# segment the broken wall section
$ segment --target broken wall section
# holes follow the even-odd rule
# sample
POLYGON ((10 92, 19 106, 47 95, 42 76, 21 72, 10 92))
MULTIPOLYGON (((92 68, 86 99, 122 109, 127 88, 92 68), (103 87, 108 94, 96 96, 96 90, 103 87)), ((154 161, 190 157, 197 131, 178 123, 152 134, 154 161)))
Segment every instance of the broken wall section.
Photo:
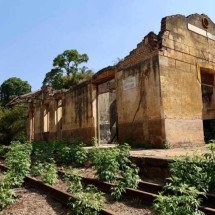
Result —
POLYGON ((95 102, 96 96, 95 90, 92 85, 90 81, 75 86, 68 90, 53 90, 52 88, 42 89, 38 95, 31 101, 29 103, 29 108, 28 129, 29 139, 40 140, 48 140, 63 139, 72 142, 76 139, 79 138, 83 139, 85 143, 89 143, 92 138, 96 136, 95 118, 96 118, 95 114, 93 111, 93 106, 95 102))
MULTIPOLYGON (((201 35, 201 33, 207 32, 215 36, 215 24, 205 15, 194 14, 187 17, 181 15, 177 15, 164 18, 162 21, 161 33, 160 34, 162 42, 161 49, 159 53, 161 92, 164 113, 163 118, 165 126, 166 139, 174 146, 179 146, 198 145, 204 143, 203 124, 202 119, 205 114, 203 108, 201 86, 201 70, 205 69, 214 73, 215 69, 215 41, 205 36, 201 35), (208 24, 207 28, 203 25, 203 21, 206 17, 208 24)), ((215 112, 211 113, 215 116, 215 112)))
POLYGON ((154 145, 154 147, 162 148, 165 138, 163 121, 161 119, 162 111, 161 107, 160 86, 158 51, 158 36, 151 32, 146 36, 142 42, 138 44, 136 49, 131 52, 123 61, 118 64, 116 76, 116 95, 118 119, 118 124, 119 142, 130 142, 135 145, 143 146, 144 142, 149 141, 154 145))

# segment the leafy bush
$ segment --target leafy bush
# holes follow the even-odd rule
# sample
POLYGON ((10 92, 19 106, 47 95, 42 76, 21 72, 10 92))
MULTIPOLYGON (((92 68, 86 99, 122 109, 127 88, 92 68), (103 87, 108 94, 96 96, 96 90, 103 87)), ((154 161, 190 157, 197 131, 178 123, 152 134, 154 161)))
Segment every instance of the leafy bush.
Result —
POLYGON ((209 179, 209 186, 208 184, 209 190, 210 192, 214 192, 215 194, 215 140, 211 140, 209 145, 208 146, 208 147, 211 151, 211 153, 208 153, 204 155, 206 162, 207 165, 205 165, 205 170, 206 168, 207 175, 209 179))
POLYGON ((14 200, 15 193, 12 188, 14 186, 21 186, 24 180, 25 176, 29 173, 30 169, 30 163, 31 165, 30 158, 32 146, 28 143, 22 144, 21 143, 17 141, 18 142, 12 142, 12 144, 8 147, 8 151, 6 154, 6 163, 9 168, 9 169, 4 176, 4 177, 0 182, 0 209, 2 209, 13 202, 14 200))
POLYGON ((7 154, 8 148, 8 147, 4 145, 0 145, 0 156, 5 156, 6 152, 7 154))
POLYGON ((137 188, 140 179, 138 174, 139 170, 136 165, 131 162, 129 158, 130 154, 130 147, 128 144, 124 144, 110 149, 96 149, 91 153, 91 157, 96 170, 96 174, 97 174, 100 180, 115 183, 116 187, 112 188, 112 192, 111 194, 116 200, 120 199, 125 191, 125 187, 135 188, 133 189, 137 188))
POLYGON ((87 151, 82 147, 84 147, 84 143, 82 141, 78 140, 73 144, 71 146, 71 158, 74 163, 79 166, 83 166, 86 162, 88 160, 88 156, 87 151))
POLYGON ((116 181, 116 177, 119 176, 119 164, 116 159, 117 153, 118 155, 118 150, 114 149, 102 149, 98 150, 95 150, 93 156, 93 163, 95 167, 96 171, 96 173, 98 176, 100 180, 108 182, 114 182, 116 181))
POLYGON ((32 142, 33 151, 32 156, 33 154, 33 161, 38 161, 42 163, 48 162, 52 163, 54 162, 54 158, 55 142, 53 141, 46 142, 44 141, 36 141, 32 142))
POLYGON ((116 201, 117 199, 117 201, 122 199, 123 195, 126 191, 126 187, 124 182, 120 181, 119 181, 116 186, 112 187, 111 190, 111 195, 116 201))
POLYGON ((81 178, 76 169, 70 169, 70 170, 65 176, 67 183, 69 183, 69 192, 71 192, 78 200, 71 204, 72 206, 72 210, 71 214, 80 215, 84 214, 91 215, 97 215, 101 209, 105 201, 105 199, 102 192, 99 192, 95 186, 90 185, 85 188, 83 186, 81 182, 81 178))
POLYGON ((42 181, 45 183, 51 184, 51 185, 55 183, 57 179, 57 168, 55 164, 53 163, 46 163, 36 162, 32 167, 31 171, 34 176, 40 176, 42 177, 42 181))
POLYGON ((22 106, 18 106, 13 108, 7 109, 0 109, 0 142, 6 145, 9 145, 11 141, 19 141, 23 142, 26 141, 26 120, 25 116, 26 112, 26 108, 22 106))
POLYGON ((201 194, 196 188, 190 187, 185 184, 180 187, 181 188, 176 189, 177 193, 176 195, 168 195, 166 196, 161 193, 157 196, 156 201, 156 202, 153 206, 154 211, 159 215, 203 215, 204 213, 198 210, 198 206, 200 205, 200 201, 197 197, 201 194))
POLYGON ((205 161, 202 157, 198 157, 196 156, 194 157, 187 157, 184 159, 179 159, 174 162, 170 165, 170 168, 171 176, 169 180, 171 185, 176 186, 180 186, 180 184, 185 184, 183 183, 196 187, 198 190, 206 192, 209 188, 208 186, 209 184, 209 178, 206 171, 205 166, 206 165, 205 161))
POLYGON ((55 183, 57 179, 57 172, 56 165, 53 163, 45 163, 42 171, 42 181, 45 183, 51 184, 51 185, 55 183))
POLYGON ((63 141, 51 141, 47 142, 41 141, 34 141, 33 144, 33 163, 37 161, 41 162, 42 163, 49 162, 47 163, 52 163, 55 161, 59 162, 58 163, 67 165, 72 162, 77 165, 81 166, 85 164, 88 158, 88 154, 86 150, 83 148, 84 146, 83 142, 79 139, 78 139, 73 143, 75 144, 67 144, 63 141))
POLYGON ((14 201, 15 192, 14 192, 9 183, 7 183, 5 179, 4 179, 0 181, 0 210, 7 206, 8 205, 13 203, 14 201))
POLYGON ((169 181, 165 187, 165 193, 161 193, 157 196, 156 201, 154 205, 154 209, 157 214, 162 215, 166 214, 171 215, 184 215, 188 214, 197 215, 205 214, 197 209, 201 202, 200 195, 204 195, 207 191, 215 191, 215 159, 214 155, 215 149, 215 145, 212 140, 210 147, 212 153, 208 153, 203 156, 186 157, 185 159, 176 160, 175 162, 171 164, 171 170, 170 168, 171 176, 169 181), (171 195, 167 194, 171 192, 171 195))
POLYGON ((127 187, 135 189, 138 187, 138 184, 140 180, 140 178, 138 174, 139 170, 136 166, 137 165, 132 164, 131 166, 128 166, 126 170, 121 172, 121 174, 124 180, 124 186, 127 187))
POLYGON ((65 179, 69 185, 68 191, 72 193, 76 193, 82 191, 83 187, 82 188, 81 177, 76 169, 70 169, 65 175, 65 179))
POLYGON ((180 184, 184 184, 184 183, 195 187, 200 191, 201 191, 205 192, 210 191, 210 192, 215 191, 215 156, 214 158, 215 144, 213 143, 209 145, 209 147, 211 149, 211 153, 208 153, 203 156, 186 157, 185 159, 178 159, 170 165, 170 169, 171 175, 170 179, 170 184, 174 186, 180 186, 180 184))
POLYGON ((6 163, 9 169, 6 174, 6 178, 9 180, 11 180, 11 185, 16 186, 20 186, 23 182, 26 175, 29 174, 30 171, 31 161, 30 157, 32 148, 31 144, 28 143, 22 144, 18 141, 16 142, 12 142, 12 143, 9 148, 9 150, 6 155, 6 163))
POLYGON ((44 183, 53 184, 56 182, 57 178, 57 168, 54 162, 55 162, 55 157, 56 143, 57 145, 56 141, 51 141, 47 142, 41 141, 35 141, 31 144, 33 145, 32 161, 33 159, 32 166, 32 174, 35 176, 41 176, 44 183))
POLYGON ((97 138, 95 137, 93 137, 90 142, 90 145, 93 146, 99 146, 99 142, 97 138))
POLYGON ((171 148, 171 144, 166 140, 164 142, 163 140, 163 145, 164 149, 170 149, 171 148))
POLYGON ((139 148, 143 148, 143 145, 135 141, 134 139, 130 138, 126 138, 124 142, 132 148, 134 149, 134 148, 138 149, 139 148))
POLYGON ((147 140, 145 141, 144 141, 143 145, 144 149, 150 149, 154 148, 154 145, 152 144, 153 143, 148 140, 147 140))
POLYGON ((85 192, 81 192, 76 195, 78 199, 72 205, 74 212, 75 215, 81 215, 85 214, 90 215, 98 215, 105 201, 105 199, 102 192, 99 192, 95 186, 91 185, 90 185, 83 191, 85 192))
POLYGON ((44 170, 43 171, 44 165, 44 164, 38 161, 33 164, 35 165, 32 165, 31 172, 33 175, 34 176, 41 176, 44 170))
POLYGON ((57 157, 57 161, 61 164, 67 165, 72 161, 71 154, 71 146, 67 146, 66 144, 60 144, 57 146, 56 153, 57 157))

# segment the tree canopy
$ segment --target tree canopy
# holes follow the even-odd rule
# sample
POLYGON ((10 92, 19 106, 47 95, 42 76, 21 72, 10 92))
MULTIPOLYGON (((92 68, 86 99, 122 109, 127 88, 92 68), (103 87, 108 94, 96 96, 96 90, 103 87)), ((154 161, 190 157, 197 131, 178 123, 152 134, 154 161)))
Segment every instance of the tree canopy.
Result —
POLYGON ((87 66, 80 67, 80 64, 85 63, 89 60, 89 58, 87 54, 81 54, 76 50, 65 50, 63 53, 58 55, 53 61, 53 69, 47 73, 43 81, 43 86, 41 87, 51 86, 55 89, 69 88, 69 86, 70 86, 77 83, 82 79, 87 79, 92 76, 93 72, 86 67, 87 66))
POLYGON ((0 87, 1 97, 2 102, 3 100, 3 104, 7 103, 8 102, 15 97, 18 96, 25 94, 31 91, 31 87, 27 81, 24 81, 19 78, 15 77, 12 77, 4 81, 0 87))
POLYGON ((8 108, 0 108, 0 143, 8 145, 12 141, 18 140, 20 141, 24 141, 27 139, 26 134, 26 115, 25 117, 26 111, 26 107, 20 106, 16 106, 18 107, 8 108))

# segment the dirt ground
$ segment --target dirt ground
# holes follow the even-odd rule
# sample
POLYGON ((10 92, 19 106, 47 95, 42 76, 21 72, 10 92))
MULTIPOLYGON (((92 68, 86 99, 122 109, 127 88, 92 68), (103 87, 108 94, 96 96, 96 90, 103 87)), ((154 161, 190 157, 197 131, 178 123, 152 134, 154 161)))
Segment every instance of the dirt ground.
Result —
MULTIPOLYGON (((113 201, 113 200, 109 194, 104 194, 106 201, 105 206, 104 204, 103 208, 115 213, 117 215, 152 215, 152 213, 150 209, 140 201, 138 200, 131 201, 129 200, 117 201, 113 201)), ((68 185, 63 181, 59 179, 55 185, 52 185, 55 187, 66 192, 68 188, 68 185)), ((84 174, 83 169, 81 170, 80 168, 80 174, 82 171, 82 175, 90 175, 92 178, 95 172, 91 171, 88 168, 88 173, 84 174)))
POLYGON ((171 159, 177 157, 181 157, 197 155, 201 155, 206 153, 210 153, 210 151, 206 144, 205 146, 193 147, 176 148, 168 149, 146 149, 148 150, 140 149, 132 149, 130 154, 134 157, 151 157, 167 159, 171 159))
POLYGON ((16 195, 15 202, 7 207, 1 211, 0 210, 0 215, 66 215, 67 213, 66 209, 59 203, 55 201, 50 197, 34 189, 18 188, 19 189, 15 189, 16 195))
MULTIPOLYGON (((206 153, 210 153, 210 151, 207 144, 206 146, 206 144, 201 146, 183 147, 179 148, 161 149, 132 149, 130 152, 131 156, 136 157, 153 157, 167 159, 171 159, 177 157, 181 157, 197 155, 201 155, 206 153)), ((98 147, 100 148, 111 148, 116 146, 116 144, 103 144, 98 147)), ((94 147, 90 146, 92 147, 84 147, 86 150, 90 150, 94 147)))

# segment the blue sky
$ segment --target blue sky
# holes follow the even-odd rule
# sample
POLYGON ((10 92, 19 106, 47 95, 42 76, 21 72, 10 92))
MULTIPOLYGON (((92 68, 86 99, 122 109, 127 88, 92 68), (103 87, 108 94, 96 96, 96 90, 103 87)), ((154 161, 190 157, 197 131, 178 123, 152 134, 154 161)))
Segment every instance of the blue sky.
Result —
POLYGON ((188 15, 194 13, 206 13, 211 19, 215 21, 215 0, 0 0, 0 84, 5 80, 11 77, 18 77, 30 83, 33 90, 39 89, 46 74, 52 67, 52 62, 55 57, 67 49, 76 49, 81 53, 87 53, 90 59, 86 66, 96 71, 113 64, 117 58, 123 58, 141 41, 148 32, 153 31, 158 34, 160 27, 161 18, 169 15, 178 14, 188 15))

